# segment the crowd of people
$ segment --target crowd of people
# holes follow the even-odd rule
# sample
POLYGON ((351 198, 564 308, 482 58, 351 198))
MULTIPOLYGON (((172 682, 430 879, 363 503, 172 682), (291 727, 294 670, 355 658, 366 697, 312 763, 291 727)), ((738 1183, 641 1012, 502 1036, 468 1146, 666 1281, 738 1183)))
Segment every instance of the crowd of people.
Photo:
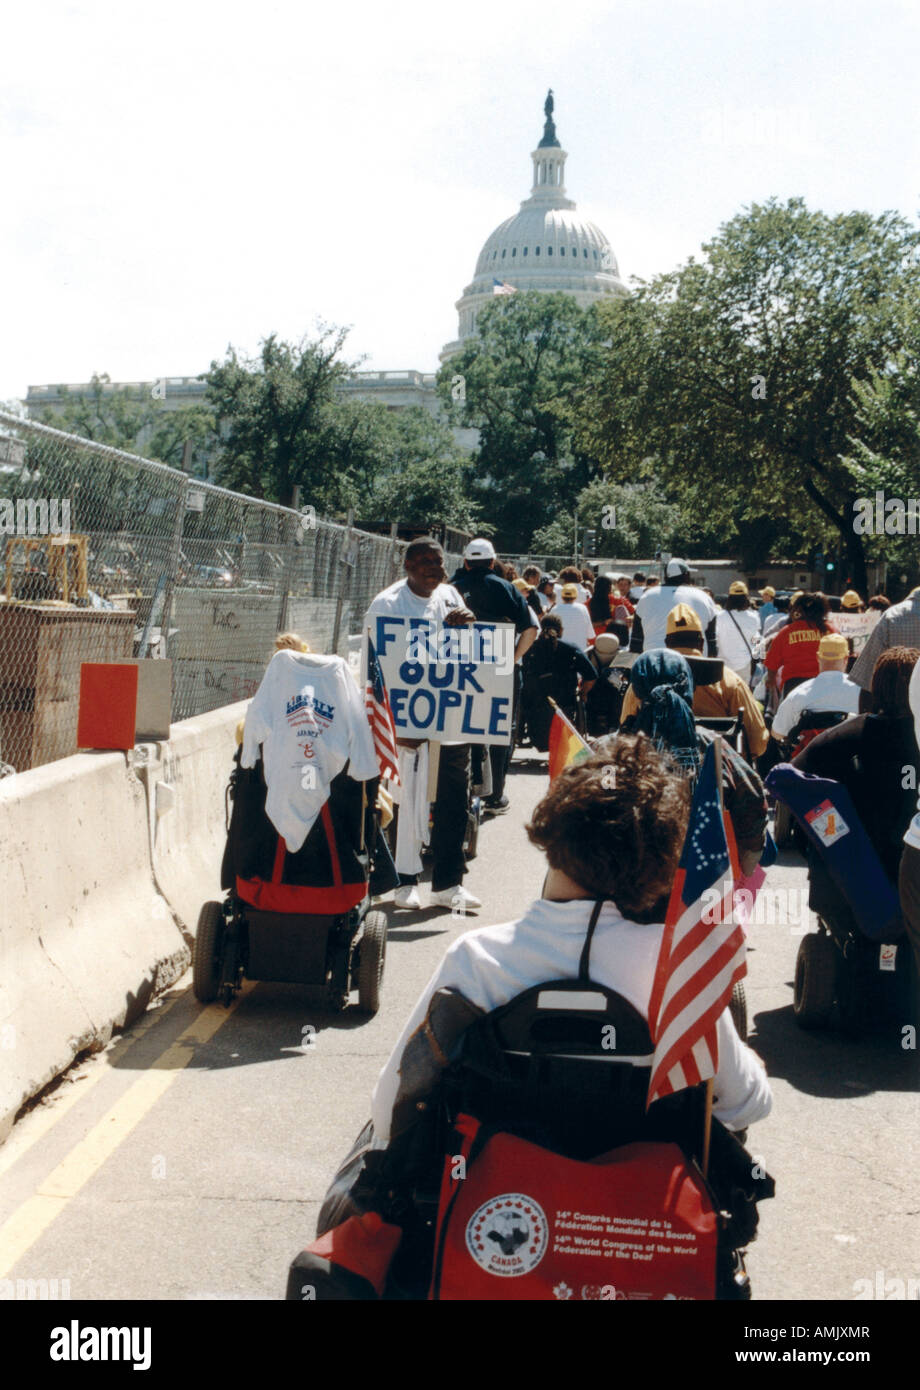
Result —
POLYGON ((424 537, 408 546, 405 578, 374 599, 366 622, 381 611, 399 611, 449 624, 479 621, 514 625, 514 710, 512 742, 486 750, 461 744, 443 746, 432 787, 422 745, 400 740, 401 811, 396 845, 397 909, 419 909, 422 846, 428 839, 433 857, 432 904, 475 911, 481 904, 463 885, 463 852, 470 788, 481 790, 486 815, 508 810, 505 782, 516 744, 546 750, 555 709, 561 710, 587 738, 643 733, 691 777, 714 733, 705 724, 728 719, 739 734, 723 763, 726 800, 747 872, 764 851, 770 803, 761 781, 776 763, 793 758, 802 769, 835 767, 843 782, 853 782, 881 857, 896 878, 905 842, 906 901, 917 904, 912 939, 920 957, 920 816, 912 829, 912 801, 902 788, 903 767, 920 763, 908 697, 909 677, 920 654, 920 589, 893 607, 883 594, 864 599, 850 588, 838 602, 842 614, 878 612, 878 619, 856 652, 853 638, 836 631, 830 600, 821 592, 778 593, 768 585, 754 595, 736 578, 719 603, 711 591, 693 582, 689 564, 675 557, 666 560, 659 576, 600 572, 571 565, 549 574, 533 563, 518 569, 499 559, 490 540, 476 539, 466 549, 462 565, 448 579, 439 543, 424 537), (869 814, 875 798, 886 802, 883 815, 869 814))
MULTIPOLYGON (((470 793, 483 787, 486 812, 507 811, 506 778, 516 744, 546 749, 557 708, 595 742, 552 780, 525 830, 548 861, 542 893, 514 922, 482 927, 459 935, 410 1016, 377 1084, 361 1152, 388 1150, 423 1114, 460 1028, 502 1007, 541 981, 580 978, 589 951, 592 976, 647 1018, 670 892, 687 831, 692 789, 711 744, 720 744, 715 764, 733 848, 734 886, 763 882, 762 870, 775 857, 764 777, 779 762, 846 788, 888 882, 898 888, 905 931, 920 979, 920 587, 899 604, 846 592, 840 606, 844 612, 879 612, 857 653, 852 637, 836 629, 828 597, 818 591, 779 595, 767 586, 755 597, 736 579, 723 600, 692 582, 689 565, 672 557, 659 578, 564 568, 556 575, 527 564, 520 573, 500 561, 490 540, 471 541, 456 572, 448 578, 439 542, 424 536, 407 546, 404 577, 375 597, 364 620, 365 635, 382 614, 456 627, 477 622, 505 624, 513 631, 512 742, 489 748, 442 742, 434 769, 425 741, 397 737, 396 910, 418 910, 424 845, 433 857, 431 904, 465 913, 483 906, 463 885, 470 793)), ((713 1113, 726 1129, 741 1132, 771 1109, 771 1092, 763 1063, 741 1039, 727 1006, 717 1020, 719 1042, 713 1113)))

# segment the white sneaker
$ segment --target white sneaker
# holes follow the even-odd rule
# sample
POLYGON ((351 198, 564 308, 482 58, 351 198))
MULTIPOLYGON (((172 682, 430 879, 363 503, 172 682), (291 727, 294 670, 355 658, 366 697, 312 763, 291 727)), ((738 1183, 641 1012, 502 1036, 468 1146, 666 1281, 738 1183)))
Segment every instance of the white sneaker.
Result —
POLYGON ((482 906, 482 902, 461 885, 457 886, 431 894, 431 904, 446 907, 457 913, 462 913, 468 910, 478 909, 482 906))
POLYGON ((413 884, 409 884, 396 888, 394 896, 394 907, 415 910, 421 909, 421 901, 417 886, 413 884))

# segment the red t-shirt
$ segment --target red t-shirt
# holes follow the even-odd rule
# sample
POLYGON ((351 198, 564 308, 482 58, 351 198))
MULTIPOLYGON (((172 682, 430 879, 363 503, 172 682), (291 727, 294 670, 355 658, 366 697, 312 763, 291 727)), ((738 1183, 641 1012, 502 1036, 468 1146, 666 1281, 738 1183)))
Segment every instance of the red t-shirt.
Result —
MULTIPOLYGON (((819 670, 817 653, 822 634, 807 622, 799 620, 780 629, 773 639, 765 661, 766 669, 777 673, 781 667, 783 684, 791 678, 810 678, 816 676, 819 670)), ((835 631, 829 623, 827 631, 835 631)))

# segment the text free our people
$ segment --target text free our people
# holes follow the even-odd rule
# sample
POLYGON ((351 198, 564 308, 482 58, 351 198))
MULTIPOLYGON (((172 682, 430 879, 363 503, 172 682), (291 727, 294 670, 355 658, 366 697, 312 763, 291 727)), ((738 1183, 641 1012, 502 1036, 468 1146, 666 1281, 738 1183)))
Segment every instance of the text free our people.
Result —
POLYGON ((373 621, 372 636, 384 676, 397 736, 498 744, 510 743, 513 688, 513 649, 510 663, 502 630, 493 625, 475 624, 475 630, 446 628, 433 632, 428 620, 380 614, 373 621))

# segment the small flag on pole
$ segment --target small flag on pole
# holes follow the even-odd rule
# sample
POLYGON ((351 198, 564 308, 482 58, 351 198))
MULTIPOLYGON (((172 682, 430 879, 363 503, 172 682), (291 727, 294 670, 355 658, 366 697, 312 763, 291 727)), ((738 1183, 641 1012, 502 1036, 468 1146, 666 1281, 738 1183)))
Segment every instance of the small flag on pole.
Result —
POLYGON ((512 286, 508 283, 493 276, 493 295, 505 295, 517 293, 516 287, 512 286))
POLYGON ((592 755, 592 750, 561 710, 555 705, 549 733, 549 774, 551 782, 566 767, 580 763, 592 755))
POLYGON ((381 776, 389 777, 391 781, 398 783, 398 755, 395 729, 383 676, 373 643, 368 636, 367 643, 367 676, 365 690, 365 706, 374 741, 376 755, 381 776))
POLYGON ((695 789, 688 827, 666 915, 665 926, 649 1007, 648 1022, 655 1049, 647 1103, 715 1076, 719 1063, 716 1022, 730 1001, 733 985, 746 974, 744 931, 732 915, 732 867, 721 802, 715 742, 707 750, 695 789), (721 894, 721 902, 710 906, 713 887, 721 894))

